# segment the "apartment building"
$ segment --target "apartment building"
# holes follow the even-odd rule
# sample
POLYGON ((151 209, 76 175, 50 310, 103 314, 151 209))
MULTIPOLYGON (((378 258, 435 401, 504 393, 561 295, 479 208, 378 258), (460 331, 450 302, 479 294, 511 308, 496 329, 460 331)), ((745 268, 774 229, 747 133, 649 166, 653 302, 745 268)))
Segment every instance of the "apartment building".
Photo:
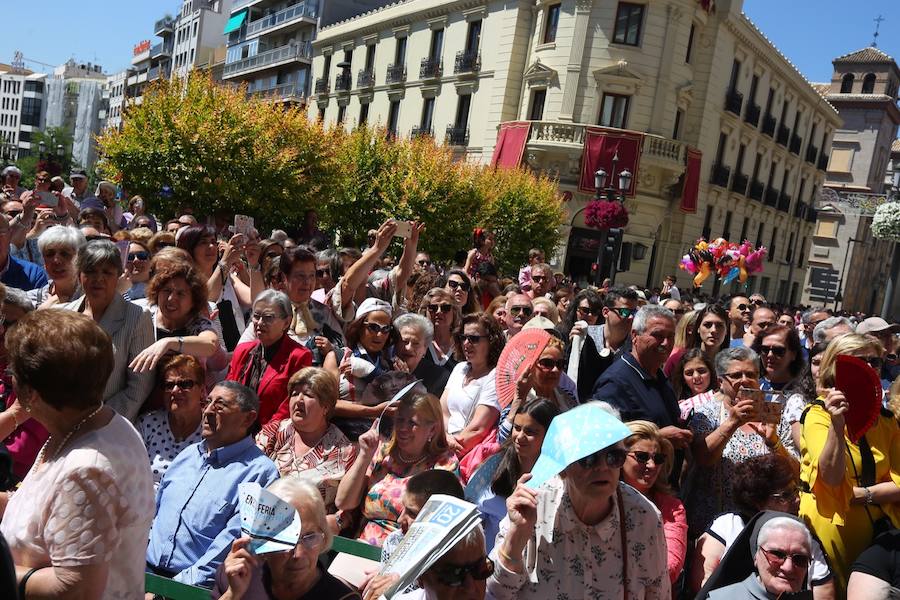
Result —
POLYGON ((108 77, 106 84, 106 93, 108 101, 107 115, 104 128, 118 129, 121 128, 123 112, 126 105, 127 91, 127 81, 132 72, 128 68, 108 77))
POLYGON ((95 137, 101 130, 101 119, 104 115, 106 108, 103 98, 103 91, 106 85, 107 76, 103 73, 101 66, 88 63, 77 63, 71 59, 57 68, 46 80, 45 91, 46 105, 44 127, 49 128, 59 127, 65 129, 73 138, 72 161, 86 169, 92 169, 97 157, 95 137))
POLYGON ((46 106, 44 96, 46 75, 33 72, 22 67, 0 64, 0 158, 5 161, 13 161, 31 151, 31 141, 33 133, 42 129, 46 106))

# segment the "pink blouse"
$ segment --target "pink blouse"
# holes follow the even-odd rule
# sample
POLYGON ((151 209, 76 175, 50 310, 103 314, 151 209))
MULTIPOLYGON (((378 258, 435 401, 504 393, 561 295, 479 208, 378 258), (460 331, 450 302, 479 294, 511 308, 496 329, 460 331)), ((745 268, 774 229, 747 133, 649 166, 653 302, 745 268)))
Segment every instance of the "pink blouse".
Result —
POLYGON ((652 494, 652 500, 660 511, 662 518, 664 534, 667 546, 667 569, 669 574, 670 582, 674 584, 680 575, 684 565, 687 551, 687 541, 688 527, 685 510, 681 501, 674 496, 663 493, 652 494))

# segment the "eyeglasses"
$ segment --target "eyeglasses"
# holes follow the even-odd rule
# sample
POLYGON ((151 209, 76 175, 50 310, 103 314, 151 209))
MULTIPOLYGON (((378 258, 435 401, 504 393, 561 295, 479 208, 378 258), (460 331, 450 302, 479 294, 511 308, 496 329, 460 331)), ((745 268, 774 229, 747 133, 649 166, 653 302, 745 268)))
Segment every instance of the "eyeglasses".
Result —
POLYGON ((578 306, 576 309, 577 314, 590 315, 596 315, 600 312, 591 307, 578 306))
POLYGON ((508 311, 513 317, 518 316, 520 313, 526 317, 532 316, 533 312, 533 308, 530 306, 521 305, 523 306, 512 306, 508 311))
POLYGON ((531 277, 532 281, 539 283, 540 283, 549 279, 545 276, 536 275, 532 275, 531 277))
POLYGON ((637 309, 622 307, 617 308, 611 308, 610 310, 616 313, 620 318, 625 319, 632 318, 636 315, 637 309))
POLYGON ((314 550, 321 546, 325 539, 325 535, 320 532, 311 532, 301 535, 298 541, 298 545, 301 545, 307 549, 314 550))
POLYGON ((878 357, 860 357, 861 359, 874 369, 877 370, 881 369, 883 364, 883 360, 878 357))
POLYGON ((599 464, 603 463, 610 468, 621 468, 624 464, 628 453, 624 449, 618 448, 612 448, 599 451, 577 460, 577 464, 584 469, 591 469, 599 464))
POLYGON ((11 210, 13 211, 8 211, 5 213, 7 217, 11 218, 9 219, 15 218, 22 214, 23 211, 19 211, 11 210))
POLYGON ((423 266, 429 266, 431 265, 431 261, 429 260, 420 260, 416 261, 418 265, 423 266))
POLYGON ((323 278, 330 275, 330 269, 326 268, 322 269, 316 269, 316 276, 322 278, 323 278))
POLYGON ((449 287, 453 290, 460 288, 464 291, 469 291, 469 285, 467 282, 461 281, 452 280, 448 280, 447 285, 449 287))
POLYGON ((432 313, 442 312, 443 313, 448 313, 452 310, 453 306, 450 304, 444 303, 442 304, 429 304, 427 307, 428 311, 432 313))
POLYGON ((655 465, 659 466, 663 465, 666 459, 666 455, 663 453, 652 453, 644 451, 632 451, 627 454, 631 456, 638 462, 643 465, 647 464, 652 459, 655 465))
POLYGON ((143 251, 128 253, 127 258, 128 261, 144 261, 149 260, 150 256, 149 252, 143 251))
POLYGON ((759 376, 758 372, 752 371, 736 371, 738 372, 725 373, 723 377, 731 381, 739 381, 743 379, 757 380, 759 376))
POLYGON ((777 568, 781 567, 789 557, 794 567, 801 569, 807 569, 810 562, 810 556, 803 554, 790 554, 781 550, 775 549, 767 549, 760 546, 760 548, 770 565, 777 568))
POLYGON ((392 325, 388 324, 383 326, 373 322, 365 322, 364 324, 366 328, 370 333, 375 334, 382 334, 387 335, 392 329, 392 325))
POLYGON ((173 391, 177 387, 182 390, 185 391, 191 390, 196 384, 195 380, 187 379, 182 379, 178 380, 168 380, 163 383, 164 391, 173 391))
POLYGON ((766 355, 770 353, 774 354, 777 358, 781 358, 785 356, 788 348, 781 346, 775 346, 761 345, 759 348, 759 355, 766 355))
POLYGON ((787 490, 784 490, 780 492, 770 494, 770 497, 778 500, 785 501, 790 501, 796 499, 799 493, 800 487, 795 486, 787 490))
POLYGON ((466 576, 471 576, 473 580, 480 581, 484 581, 490 577, 494 572, 494 562, 486 556, 476 561, 467 565, 442 565, 433 567, 431 571, 439 582, 448 587, 461 587, 465 582, 466 576))
POLYGON ((766 301, 762 300, 752 300, 751 299, 750 304, 756 307, 768 307, 768 303, 766 301))
POLYGON ((460 334, 459 337, 460 343, 464 342, 468 342, 471 344, 478 344, 482 339, 486 339, 488 336, 484 335, 466 334, 460 334))
POLYGON ((262 314, 254 312, 251 315, 251 320, 254 322, 260 322, 265 325, 269 325, 279 318, 277 315, 271 314, 262 314))
POLYGON ((537 366, 543 370, 547 371, 551 371, 555 368, 563 372, 566 368, 568 363, 565 359, 556 360, 548 358, 542 358, 537 361, 537 366))

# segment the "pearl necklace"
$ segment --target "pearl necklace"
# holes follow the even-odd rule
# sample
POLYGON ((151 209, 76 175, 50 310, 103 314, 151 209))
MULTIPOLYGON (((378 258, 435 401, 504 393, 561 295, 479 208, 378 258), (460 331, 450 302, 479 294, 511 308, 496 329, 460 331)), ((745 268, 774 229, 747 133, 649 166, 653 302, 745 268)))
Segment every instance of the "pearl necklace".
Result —
MULTIPOLYGON (((76 432, 80 430, 81 427, 100 412, 105 406, 101 403, 98 407, 76 424, 64 437, 52 456, 46 460, 50 461, 56 458, 66 444, 76 432)), ((39 466, 43 464, 46 450, 50 443, 53 436, 47 438, 47 440, 40 452, 35 463, 35 466, 39 466)))
POLYGON ((413 459, 408 459, 402 455, 402 453, 398 448, 397 455, 400 461, 408 465, 413 466, 421 462, 426 458, 427 454, 423 453, 420 457, 413 459))

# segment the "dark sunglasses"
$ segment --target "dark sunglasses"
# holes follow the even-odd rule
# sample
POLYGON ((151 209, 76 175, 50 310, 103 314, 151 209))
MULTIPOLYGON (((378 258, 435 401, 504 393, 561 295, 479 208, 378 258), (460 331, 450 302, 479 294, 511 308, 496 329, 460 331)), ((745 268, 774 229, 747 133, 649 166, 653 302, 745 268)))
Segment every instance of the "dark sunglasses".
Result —
POLYGON ((101 240, 106 240, 110 239, 109 236, 101 235, 87 235, 85 237, 88 242, 92 241, 101 240))
POLYGON ((737 305, 737 309, 742 312, 750 309, 750 305, 741 303, 743 304, 741 304, 737 305))
POLYGON ((316 269, 316 276, 322 278, 330 275, 330 269, 326 268, 324 269, 316 269))
POLYGON ((461 587, 465 582, 466 576, 471 576, 473 580, 480 581, 486 581, 494 572, 494 562, 486 556, 474 562, 466 565, 442 565, 433 567, 431 571, 439 582, 448 587, 461 587))
POLYGON ((623 319, 632 318, 636 315, 637 309, 628 308, 624 307, 618 308, 611 308, 610 310, 616 313, 619 317, 623 319))
POLYGON ((627 453, 634 458, 638 462, 643 465, 647 464, 652 459, 655 465, 659 466, 663 465, 666 459, 666 455, 663 453, 652 453, 645 451, 632 451, 627 453))
POLYGON ((383 326, 373 322, 365 322, 364 324, 368 331, 374 334, 388 334, 392 329, 392 325, 383 325, 383 326))
POLYGON ((145 251, 140 251, 138 252, 128 253, 127 258, 128 261, 136 261, 134 260, 142 261, 147 261, 150 257, 150 253, 145 251))
POLYGON ((581 458, 576 462, 584 469, 589 469, 593 468, 599 464, 603 463, 610 468, 621 468, 624 464, 628 453, 624 449, 618 448, 611 448, 602 450, 581 458))
POLYGON ((176 244, 165 242, 161 242, 157 244, 157 249, 167 248, 170 247, 174 247, 175 245, 176 244))
POLYGON ((781 550, 775 549, 768 549, 760 547, 770 565, 780 568, 789 557, 793 565, 800 569, 807 569, 810 562, 810 556, 803 554, 790 554, 781 550))
POLYGON ((453 280, 448 280, 447 285, 453 290, 460 288, 465 291, 469 291, 469 284, 466 282, 461 282, 453 280))
POLYGON ((882 369, 883 361, 880 357, 876 357, 861 358, 865 362, 871 367, 876 370, 882 369))
POLYGON ((7 213, 6 211, 6 216, 10 218, 11 219, 15 218, 21 215, 23 211, 8 211, 7 213))
POLYGON ((777 358, 781 358, 785 356, 787 351, 787 348, 779 346, 775 346, 761 345, 759 348, 759 355, 766 355, 770 353, 774 354, 777 358))
POLYGON ((768 303, 766 301, 758 300, 753 300, 752 302, 751 300, 751 305, 757 307, 768 307, 768 303))
POLYGON ((530 278, 534 281, 539 283, 547 280, 549 278, 545 276, 534 275, 530 278))
POLYGON ((565 359, 556 360, 548 358, 544 358, 537 361, 537 366, 543 370, 550 371, 555 367, 561 372, 565 370, 568 364, 565 359))
POLYGON ((420 260, 416 261, 418 265, 423 266, 429 266, 431 265, 431 261, 429 260, 420 260))
POLYGON ((513 316, 518 316, 520 313, 527 317, 533 315, 533 308, 529 306, 512 306, 508 312, 513 316))
POLYGON ((594 309, 595 308, 578 306, 575 310, 580 314, 591 315, 595 315, 599 314, 599 311, 594 309))
POLYGON ((429 304, 427 307, 428 311, 432 313, 442 312, 443 313, 450 313, 453 307, 451 304, 443 303, 445 304, 429 304))
POLYGON ((471 344, 478 344, 482 339, 486 339, 488 336, 484 335, 466 334, 460 334, 459 337, 460 343, 467 341, 471 344))
POLYGON ((185 391, 192 389, 196 383, 195 381, 188 379, 184 379, 180 380, 166 381, 163 384, 164 389, 167 391, 173 391, 177 387, 185 391))

